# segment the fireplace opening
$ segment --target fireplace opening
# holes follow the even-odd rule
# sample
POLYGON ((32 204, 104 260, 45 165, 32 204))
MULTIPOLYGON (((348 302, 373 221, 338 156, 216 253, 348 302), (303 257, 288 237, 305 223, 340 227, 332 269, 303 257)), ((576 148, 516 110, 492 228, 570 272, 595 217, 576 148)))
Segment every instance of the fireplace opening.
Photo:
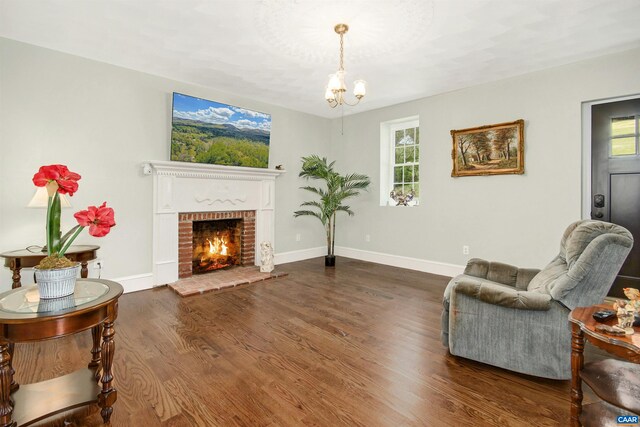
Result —
POLYGON ((243 219, 226 219, 224 220, 198 221, 193 221, 193 241, 192 274, 199 274, 240 265, 242 261, 241 246, 243 219))

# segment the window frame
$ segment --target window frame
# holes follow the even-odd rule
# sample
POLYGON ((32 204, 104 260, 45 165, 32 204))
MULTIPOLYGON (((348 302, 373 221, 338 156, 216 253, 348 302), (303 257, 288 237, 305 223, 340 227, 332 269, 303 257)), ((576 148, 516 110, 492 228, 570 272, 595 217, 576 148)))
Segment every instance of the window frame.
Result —
MULTIPOLYGON (((406 118, 389 121, 381 123, 380 132, 380 148, 381 152, 380 173, 380 206, 396 206, 396 204, 390 196, 390 192, 394 189, 395 179, 395 169, 396 165, 395 158, 396 147, 395 140, 395 132, 399 130, 413 129, 420 129, 420 125, 419 116, 406 117, 406 118)), ((417 166, 420 174, 420 160, 422 152, 421 141, 419 135, 417 143, 413 146, 418 147, 418 160, 410 163, 405 162, 397 165, 407 166, 412 165, 417 166)), ((410 202, 409 206, 419 206, 420 197, 416 197, 410 202)), ((412 183, 420 185, 420 193, 421 195, 420 177, 417 181, 412 181, 412 183)))

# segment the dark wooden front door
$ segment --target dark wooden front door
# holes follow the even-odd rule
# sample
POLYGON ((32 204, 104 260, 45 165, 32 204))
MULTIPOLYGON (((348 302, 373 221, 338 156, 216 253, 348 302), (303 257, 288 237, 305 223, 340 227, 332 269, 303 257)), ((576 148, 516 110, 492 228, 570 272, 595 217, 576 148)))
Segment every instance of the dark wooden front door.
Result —
POLYGON ((640 98, 636 99, 596 105, 592 106, 592 173, 591 218, 623 225, 632 233, 635 241, 634 246, 613 285, 609 293, 610 296, 623 297, 622 287, 640 288, 640 153, 639 140, 640 98))

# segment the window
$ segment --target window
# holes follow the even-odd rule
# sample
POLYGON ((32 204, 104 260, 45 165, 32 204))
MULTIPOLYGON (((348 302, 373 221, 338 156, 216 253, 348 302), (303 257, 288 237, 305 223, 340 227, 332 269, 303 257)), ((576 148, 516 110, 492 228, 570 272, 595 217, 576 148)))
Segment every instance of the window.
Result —
POLYGON ((637 155, 639 154, 638 148, 639 142, 639 122, 640 116, 631 116, 627 117, 611 118, 610 139, 610 156, 615 157, 637 155))
POLYGON ((405 119, 381 123, 381 193, 380 197, 381 205, 388 206, 415 206, 419 204, 420 193, 419 174, 420 143, 419 122, 417 116, 405 119))

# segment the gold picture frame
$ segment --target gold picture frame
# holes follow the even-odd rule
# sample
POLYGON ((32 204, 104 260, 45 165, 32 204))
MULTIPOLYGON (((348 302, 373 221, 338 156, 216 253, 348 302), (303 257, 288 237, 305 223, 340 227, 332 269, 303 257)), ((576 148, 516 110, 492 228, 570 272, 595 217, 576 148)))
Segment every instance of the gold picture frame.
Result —
POLYGON ((451 177, 511 174, 524 174, 524 119, 515 121, 451 131, 453 145, 452 152, 453 167, 451 177))

